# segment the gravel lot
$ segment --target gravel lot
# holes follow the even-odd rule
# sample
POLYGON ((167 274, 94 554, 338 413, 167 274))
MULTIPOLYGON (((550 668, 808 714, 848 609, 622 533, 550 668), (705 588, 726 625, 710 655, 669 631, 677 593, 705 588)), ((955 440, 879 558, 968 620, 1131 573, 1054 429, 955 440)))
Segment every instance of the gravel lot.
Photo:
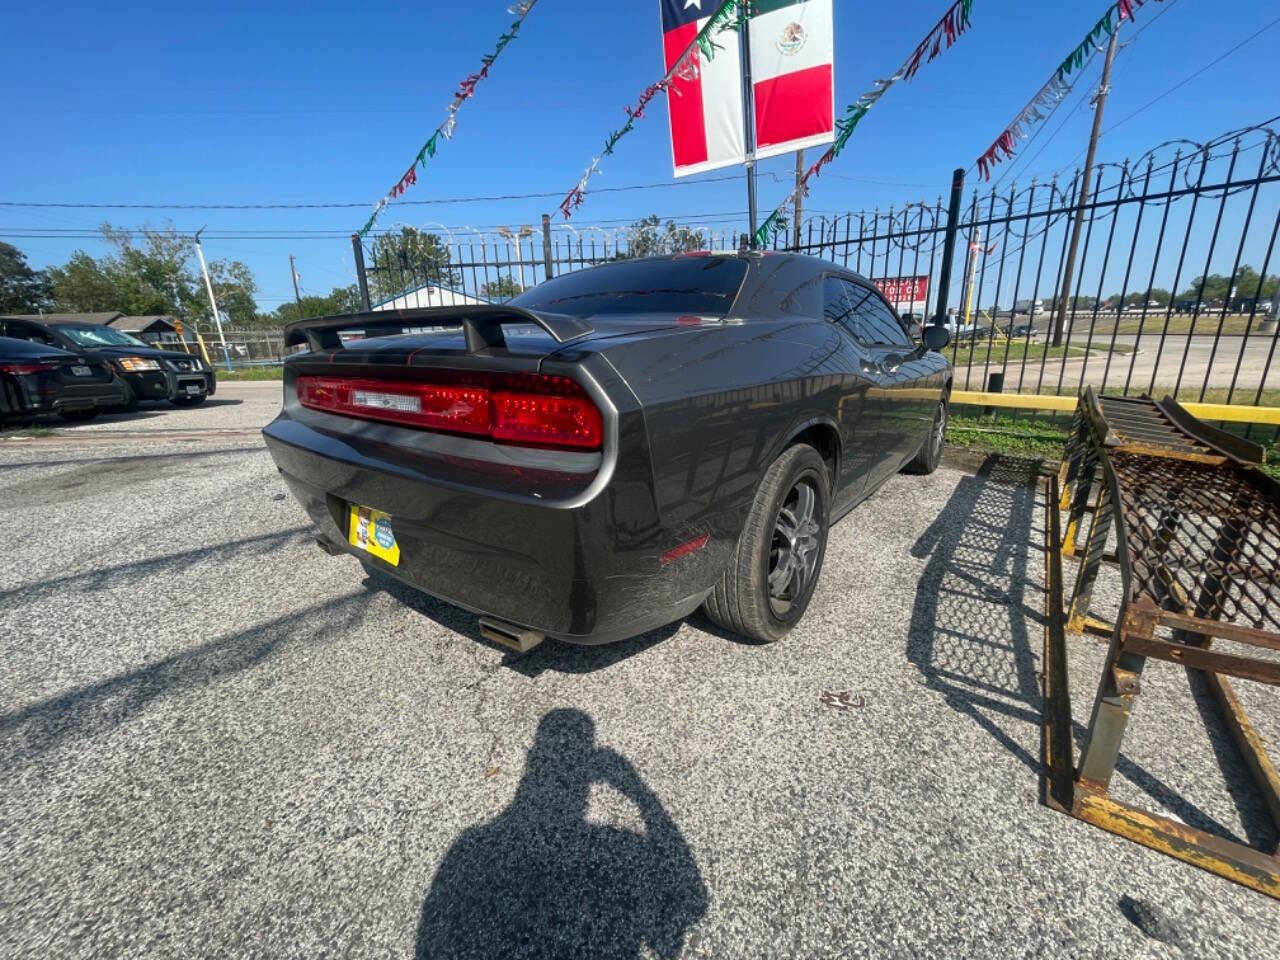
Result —
MULTIPOLYGON (((1280 937, 1280 904, 1048 810, 1038 803, 1043 518, 1029 468, 1010 461, 897 479, 834 529, 820 589, 804 624, 782 643, 764 648, 720 636, 700 617, 615 646, 581 649, 549 642, 521 659, 479 640, 473 617, 318 550, 255 432, 278 407, 279 384, 225 384, 209 406, 106 419, 37 440, 0 440, 0 510, 12 532, 0 568, 0 956, 133 956, 572 957, 1129 956, 1266 957, 1280 937), (823 691, 847 691, 863 704, 845 711, 820 702, 823 691)), ((1276 840, 1236 766, 1218 767, 1222 730, 1208 738, 1183 672, 1155 663, 1148 671, 1115 790, 1124 798, 1264 844, 1276 840)), ((1072 688, 1078 720, 1087 718, 1103 649, 1072 640, 1072 688)), ((1274 698, 1240 683, 1266 736, 1280 741, 1274 698)))

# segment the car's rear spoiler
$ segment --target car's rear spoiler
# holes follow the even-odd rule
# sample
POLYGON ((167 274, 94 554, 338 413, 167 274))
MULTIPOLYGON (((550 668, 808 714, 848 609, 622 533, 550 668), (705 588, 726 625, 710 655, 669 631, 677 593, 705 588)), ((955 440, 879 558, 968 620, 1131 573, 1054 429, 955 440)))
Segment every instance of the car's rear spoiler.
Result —
POLYGON ((533 324, 542 328, 558 342, 563 343, 591 334, 594 328, 582 319, 567 315, 532 311, 517 307, 485 304, 463 306, 386 310, 303 320, 288 324, 284 330, 285 348, 306 344, 312 351, 336 349, 342 346, 340 331, 358 331, 366 335, 385 335, 395 332, 420 332, 423 327, 459 327, 463 329, 468 353, 506 346, 501 327, 505 324, 533 324))

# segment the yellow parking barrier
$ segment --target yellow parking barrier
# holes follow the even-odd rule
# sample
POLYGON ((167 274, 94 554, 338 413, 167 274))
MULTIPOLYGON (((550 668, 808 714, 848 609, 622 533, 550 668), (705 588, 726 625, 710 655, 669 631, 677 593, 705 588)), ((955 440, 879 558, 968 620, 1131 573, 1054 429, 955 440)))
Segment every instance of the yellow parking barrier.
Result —
MULTIPOLYGON (((951 396, 952 404, 972 405, 1055 412, 1070 412, 1076 410, 1078 398, 1072 395, 1049 395, 981 392, 975 391, 954 391, 951 396)), ((1244 405, 1188 402, 1180 405, 1198 419, 1214 422, 1233 422, 1280 425, 1280 407, 1264 407, 1244 405)))

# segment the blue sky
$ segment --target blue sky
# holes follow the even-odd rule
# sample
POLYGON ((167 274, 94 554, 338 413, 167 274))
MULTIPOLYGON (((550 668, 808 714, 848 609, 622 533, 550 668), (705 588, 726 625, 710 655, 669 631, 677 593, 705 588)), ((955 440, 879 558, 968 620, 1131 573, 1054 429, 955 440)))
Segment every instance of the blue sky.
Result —
MULTIPOLYGON (((5 0, 7 127, 13 137, 0 156, 0 200, 168 203, 374 202, 396 179, 443 116, 453 90, 511 20, 505 0, 458 3, 252 3, 234 0, 198 5, 149 2, 34 4, 5 0)), ((458 126, 406 200, 567 191, 636 95, 662 72, 658 3, 652 0, 593 3, 542 0, 460 117, 458 126)), ((839 212, 933 198, 946 189, 952 168, 970 165, 1096 20, 1107 0, 974 0, 972 30, 950 52, 889 92, 860 126, 844 155, 817 182, 807 203, 809 211, 839 212)), ((1125 118, 1280 15, 1273 0, 1147 0, 1117 60, 1107 126, 1123 120, 1102 142, 1100 160, 1135 156, 1169 138, 1203 139, 1280 113, 1279 25, 1160 102, 1125 118)), ((91 232, 103 219, 125 226, 170 219, 177 228, 271 233, 274 238, 206 240, 207 255, 246 260, 258 275, 262 310, 291 297, 287 256, 294 252, 306 292, 353 281, 350 244, 340 237, 291 236, 310 231, 355 231, 368 209, 227 211, 59 210, 0 207, 0 237, 23 248, 36 266, 62 262, 74 249, 101 250, 92 239, 13 236, 33 228, 91 232)), ((592 196, 571 223, 620 223, 651 213, 680 219, 713 214, 726 224, 746 209, 742 182, 673 182, 664 106, 645 117, 592 182, 597 188, 664 182, 672 187, 592 196)), ((838 110, 895 68, 946 8, 944 0, 835 0, 838 110)), ((390 208, 382 222, 485 227, 536 222, 557 198, 390 208)), ((1089 112, 1077 94, 1024 156, 1017 179, 1078 163, 1088 134, 1089 112)), ((786 194, 794 160, 782 156, 762 164, 761 205, 765 213, 786 194)))

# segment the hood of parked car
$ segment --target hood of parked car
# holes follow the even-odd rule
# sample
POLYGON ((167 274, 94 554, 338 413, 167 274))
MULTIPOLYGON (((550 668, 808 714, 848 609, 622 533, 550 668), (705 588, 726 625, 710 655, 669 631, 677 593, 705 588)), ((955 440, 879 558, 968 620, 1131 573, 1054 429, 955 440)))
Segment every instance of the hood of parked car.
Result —
POLYGON ((95 355, 107 358, 126 357, 138 357, 148 359, 162 359, 168 361, 189 361, 194 363, 198 358, 182 351, 166 350, 157 348, 125 345, 113 346, 103 345, 83 348, 83 352, 87 355, 95 355))

